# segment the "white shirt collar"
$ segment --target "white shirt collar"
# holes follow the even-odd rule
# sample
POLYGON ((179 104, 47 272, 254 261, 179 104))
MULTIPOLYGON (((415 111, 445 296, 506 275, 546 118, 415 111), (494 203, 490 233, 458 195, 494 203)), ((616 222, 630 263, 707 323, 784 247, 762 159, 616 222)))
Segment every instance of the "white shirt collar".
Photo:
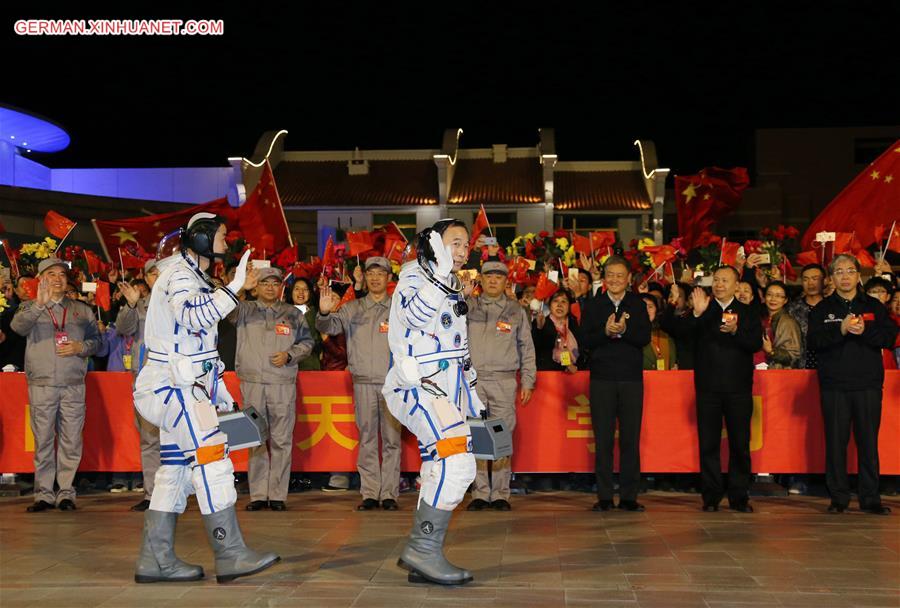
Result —
POLYGON ((723 311, 725 310, 732 305, 735 299, 733 296, 728 302, 724 303, 716 298, 717 303, 719 304, 723 311))

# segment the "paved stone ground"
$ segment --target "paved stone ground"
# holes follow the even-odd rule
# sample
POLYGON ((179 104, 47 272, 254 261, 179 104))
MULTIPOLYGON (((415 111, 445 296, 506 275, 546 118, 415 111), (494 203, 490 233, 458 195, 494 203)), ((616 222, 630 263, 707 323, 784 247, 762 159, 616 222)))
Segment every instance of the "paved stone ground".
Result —
POLYGON ((649 509, 644 513, 591 513, 592 495, 570 492, 541 493, 513 499, 513 512, 457 512, 448 539, 448 558, 474 571, 476 582, 459 589, 409 584, 395 563, 411 521, 412 495, 403 496, 400 511, 356 513, 357 493, 327 494, 316 491, 291 495, 288 512, 245 512, 246 496, 238 504, 243 531, 253 547, 279 552, 284 561, 264 573, 221 586, 215 583, 212 557, 195 504, 179 521, 177 549, 181 557, 204 566, 208 578, 197 584, 133 584, 133 566, 140 541, 142 514, 128 512, 135 494, 84 496, 77 512, 25 513, 30 498, 0 499, 0 607, 49 607, 126 606, 203 607, 266 606, 395 608, 481 606, 552 607, 559 606, 666 606, 811 606, 817 608, 861 606, 900 606, 900 499, 886 499, 895 512, 887 518, 852 512, 839 516, 825 514, 826 498, 755 499, 756 514, 700 512, 698 495, 651 493, 640 497, 649 509))

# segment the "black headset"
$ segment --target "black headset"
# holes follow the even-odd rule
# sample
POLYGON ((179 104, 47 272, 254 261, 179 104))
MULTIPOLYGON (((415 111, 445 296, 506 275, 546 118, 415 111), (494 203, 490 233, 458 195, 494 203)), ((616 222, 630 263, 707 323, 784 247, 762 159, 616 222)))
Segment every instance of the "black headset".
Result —
POLYGON ((224 253, 215 253, 213 249, 216 233, 218 232, 219 226, 226 223, 225 219, 219 215, 213 218, 205 218, 199 219, 188 227, 184 228, 182 232, 181 249, 183 251, 189 248, 195 253, 200 256, 208 258, 212 261, 224 259, 224 253))

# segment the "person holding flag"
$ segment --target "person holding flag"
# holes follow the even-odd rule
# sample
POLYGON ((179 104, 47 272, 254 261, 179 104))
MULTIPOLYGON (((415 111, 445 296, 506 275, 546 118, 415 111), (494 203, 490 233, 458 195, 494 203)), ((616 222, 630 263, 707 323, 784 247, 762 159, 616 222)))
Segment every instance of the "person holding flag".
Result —
POLYGON ((148 357, 135 382, 134 403, 141 416, 160 429, 161 459, 149 508, 145 512, 143 540, 134 575, 137 583, 194 581, 203 578, 203 568, 180 561, 174 551, 177 516, 185 510, 189 495, 196 493, 208 540, 215 553, 217 582, 222 583, 262 571, 281 559, 275 553, 257 553, 246 546, 236 516, 234 474, 226 435, 218 429, 217 411, 231 411, 235 404, 222 379, 224 366, 217 355, 217 325, 238 305, 237 291, 255 288, 259 273, 248 264, 250 252, 245 252, 229 285, 215 289, 206 272, 214 261, 222 258, 226 250, 224 218, 205 212, 195 214, 184 228, 167 236, 160 245, 160 256, 165 256, 168 245, 178 239, 179 251, 157 262, 160 273, 148 302, 144 336, 148 357))

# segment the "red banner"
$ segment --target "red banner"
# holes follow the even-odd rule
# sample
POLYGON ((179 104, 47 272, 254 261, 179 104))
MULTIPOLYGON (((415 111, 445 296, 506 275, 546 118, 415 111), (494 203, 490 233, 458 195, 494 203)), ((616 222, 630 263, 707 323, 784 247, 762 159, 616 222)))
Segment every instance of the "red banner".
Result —
MULTIPOLYGON (((754 471, 772 473, 820 473, 824 471, 824 434, 815 372, 770 369, 755 374, 751 446, 754 471)), ((592 472, 594 465, 594 443, 590 415, 587 371, 572 375, 540 371, 535 393, 529 404, 518 408, 513 469, 520 472, 592 472)), ((295 428, 292 470, 324 472, 355 470, 358 435, 354 420, 352 384, 347 372, 303 372, 298 375, 297 423, 295 428)), ((641 446, 641 470, 649 472, 696 472, 699 466, 692 372, 645 372, 645 391, 641 446)), ((140 471, 139 443, 131 402, 131 375, 125 372, 88 373, 86 383, 87 401, 83 456, 80 468, 86 471, 140 471)), ((27 385, 23 373, 0 373, 0 392, 5 398, 0 413, 0 469, 5 472, 32 472, 34 443, 28 424, 27 385)), ((881 474, 900 475, 900 371, 887 371, 880 434, 881 474)), ((414 438, 404 431, 403 469, 410 471, 419 469, 418 451, 414 438)), ((240 400, 239 382, 231 372, 225 376, 231 394, 240 400)), ((246 470, 247 450, 241 450, 232 456, 238 470, 246 470)), ((855 472, 856 462, 855 448, 851 440, 847 465, 855 472)), ((723 453, 727 451, 727 441, 723 436, 723 453)))

